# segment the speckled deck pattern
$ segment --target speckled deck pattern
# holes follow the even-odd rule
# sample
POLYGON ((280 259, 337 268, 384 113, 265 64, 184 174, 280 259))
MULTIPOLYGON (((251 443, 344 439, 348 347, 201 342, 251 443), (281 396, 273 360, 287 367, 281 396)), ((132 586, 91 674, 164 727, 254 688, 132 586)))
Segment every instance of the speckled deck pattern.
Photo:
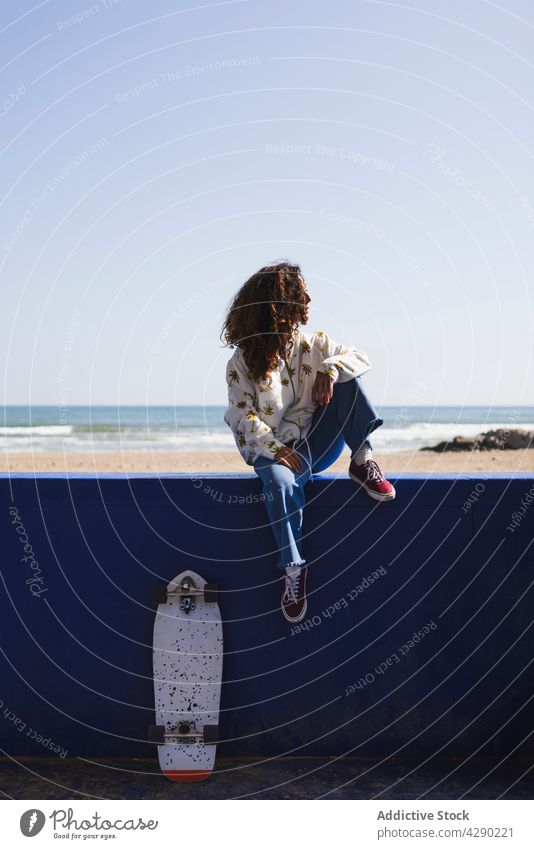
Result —
MULTIPOLYGON (((193 721, 197 730, 201 732, 205 724, 218 725, 222 673, 223 645, 222 623, 218 603, 207 604, 202 595, 193 597, 197 607, 188 614, 180 609, 180 598, 176 596, 158 606, 154 625, 153 662, 156 724, 165 725, 168 731, 175 729, 181 721, 193 721)), ((172 780, 198 780, 206 777, 214 768, 216 746, 195 742, 173 745, 161 745, 157 747, 161 769, 172 780)), ((179 573, 168 585, 169 591, 180 584, 185 577, 191 578, 198 589, 203 589, 205 581, 193 571, 179 573)))

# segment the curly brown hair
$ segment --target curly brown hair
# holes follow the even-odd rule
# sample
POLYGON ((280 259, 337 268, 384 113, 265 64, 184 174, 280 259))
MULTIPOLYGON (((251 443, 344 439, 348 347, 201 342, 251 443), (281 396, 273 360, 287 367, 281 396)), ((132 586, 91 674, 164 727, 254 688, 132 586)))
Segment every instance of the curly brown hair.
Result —
POLYGON ((227 346, 241 348, 252 379, 257 382, 264 380, 275 367, 280 357, 285 354, 294 332, 300 323, 305 323, 307 319, 307 304, 309 300, 303 281, 299 265, 283 262, 278 264, 265 266, 250 277, 242 286, 235 296, 226 315, 221 334, 227 346))

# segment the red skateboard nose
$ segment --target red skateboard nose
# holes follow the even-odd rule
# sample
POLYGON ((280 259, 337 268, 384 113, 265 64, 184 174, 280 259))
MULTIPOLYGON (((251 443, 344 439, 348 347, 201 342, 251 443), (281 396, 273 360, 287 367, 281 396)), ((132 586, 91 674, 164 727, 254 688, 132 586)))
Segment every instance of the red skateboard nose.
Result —
POLYGON ((164 770, 163 774, 167 776, 170 780, 178 782, 198 782, 207 779, 212 773, 212 771, 204 770, 164 770))

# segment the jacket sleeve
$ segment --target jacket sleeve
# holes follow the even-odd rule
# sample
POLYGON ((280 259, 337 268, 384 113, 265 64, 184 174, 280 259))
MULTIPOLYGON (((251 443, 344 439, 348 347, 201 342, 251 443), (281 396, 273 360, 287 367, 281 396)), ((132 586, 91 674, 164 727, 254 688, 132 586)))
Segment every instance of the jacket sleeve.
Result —
POLYGON ((254 386, 242 364, 233 356, 227 364, 226 375, 228 391, 228 406, 224 416, 224 420, 232 430, 237 447, 247 464, 252 465, 258 456, 264 456, 273 459, 277 451, 282 447, 282 443, 276 439, 269 425, 262 421, 255 406, 255 397, 254 386))
POLYGON ((345 382, 366 372, 370 369, 371 365, 368 355, 364 352, 352 346, 341 345, 333 340, 323 331, 318 331, 315 336, 323 358, 318 370, 329 375, 334 383, 339 380, 339 382, 345 382))

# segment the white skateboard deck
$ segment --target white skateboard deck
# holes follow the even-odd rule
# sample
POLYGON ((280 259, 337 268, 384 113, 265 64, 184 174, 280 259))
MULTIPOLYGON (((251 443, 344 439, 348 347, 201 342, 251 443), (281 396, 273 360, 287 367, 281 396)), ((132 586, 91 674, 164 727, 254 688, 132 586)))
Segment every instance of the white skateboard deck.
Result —
POLYGON ((151 727, 149 734, 151 741, 158 743, 159 762, 162 772, 172 781, 200 781, 208 778, 214 768, 216 749, 222 676, 223 644, 222 624, 215 585, 207 585, 204 579, 194 572, 188 570, 179 574, 168 584, 155 589, 155 597, 159 602, 154 624, 153 663, 156 725, 151 727))

